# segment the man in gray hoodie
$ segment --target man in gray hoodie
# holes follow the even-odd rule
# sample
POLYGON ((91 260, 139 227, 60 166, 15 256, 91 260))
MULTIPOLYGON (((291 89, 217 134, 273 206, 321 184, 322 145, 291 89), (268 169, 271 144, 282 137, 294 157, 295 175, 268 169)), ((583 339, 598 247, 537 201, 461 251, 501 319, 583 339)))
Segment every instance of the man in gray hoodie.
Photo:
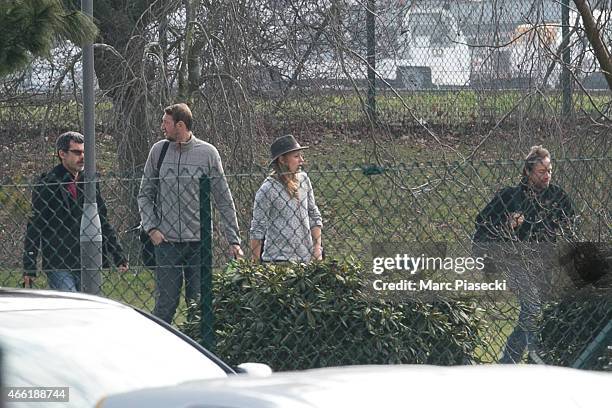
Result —
POLYGON ((169 323, 175 315, 184 276, 187 301, 199 299, 200 285, 200 225, 199 180, 203 174, 210 178, 212 195, 220 215, 226 237, 230 245, 230 256, 242 257, 236 212, 233 200, 223 169, 219 153, 214 146, 195 137, 191 132, 192 114, 188 106, 182 102, 165 108, 161 126, 166 139, 155 143, 151 149, 146 163, 138 197, 138 201, 141 223, 155 247, 156 268, 155 272, 156 286, 154 315, 169 323), (169 144, 160 166, 158 162, 165 144, 169 144))

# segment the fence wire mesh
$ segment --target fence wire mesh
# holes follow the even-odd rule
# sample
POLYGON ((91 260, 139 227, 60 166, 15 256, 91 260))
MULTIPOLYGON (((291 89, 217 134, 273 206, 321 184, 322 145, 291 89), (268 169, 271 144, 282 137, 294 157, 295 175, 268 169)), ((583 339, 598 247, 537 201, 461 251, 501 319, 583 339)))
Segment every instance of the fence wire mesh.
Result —
MULTIPOLYGON (((416 254, 431 243, 445 243, 449 257, 472 256, 476 216, 501 188, 519 184, 522 161, 431 163, 386 167, 375 165, 307 168, 308 178, 298 178, 298 200, 290 198, 285 188, 269 188, 267 205, 254 205, 266 184, 267 173, 263 169, 226 176, 234 201, 246 257, 250 259, 249 238, 262 239, 261 230, 268 231, 263 244, 269 260, 309 260, 310 254, 297 245, 309 239, 310 229, 322 220, 322 240, 327 266, 297 266, 284 269, 282 265, 228 264, 225 224, 213 198, 213 247, 215 331, 219 352, 233 362, 242 357, 269 362, 278 370, 342 363, 424 362, 446 364, 498 361, 517 322, 533 324, 542 348, 534 351, 535 358, 561 365, 572 365, 612 319, 609 272, 612 219, 609 189, 611 158, 554 159, 553 183, 561 185, 573 203, 576 219, 571 231, 573 242, 594 243, 600 263, 588 267, 600 271, 608 267, 608 274, 596 282, 576 281, 565 272, 567 288, 529 302, 531 292, 510 290, 502 295, 459 298, 442 294, 435 301, 412 299, 384 303, 360 287, 371 277, 375 244, 388 245, 416 254), (284 217, 299 219, 300 223, 276 223, 284 217), (317 350, 322 354, 308 360, 307 356, 317 350), (315 199, 319 212, 311 209, 315 199)), ((107 268, 102 270, 101 294, 153 312, 157 287, 169 319, 195 336, 210 322, 198 320, 188 303, 200 297, 199 194, 189 195, 183 203, 170 190, 159 197, 161 205, 179 212, 178 219, 170 227, 193 238, 193 242, 158 254, 158 285, 153 269, 142 265, 140 240, 135 226, 141 222, 136 198, 142 178, 108 176, 99 178, 100 195, 105 199, 103 218, 116 232, 121 253, 108 257, 107 268), (188 291, 181 289, 183 279, 168 267, 177 263, 194 266, 184 270, 188 291), (130 272, 121 274, 114 268, 125 258, 130 264, 130 272), (188 224, 183 217, 199 220, 188 224)), ((49 262, 36 267, 78 271, 80 211, 65 181, 25 183, 20 180, 0 186, 0 285, 19 286, 24 269, 32 269, 25 245, 27 228, 36 229, 47 246, 49 262), (76 263, 54 265, 75 256, 76 263), (47 197, 36 213, 36 200, 47 197), (27 227, 32 213, 40 218, 27 227)), ((498 258, 510 266, 512 257, 523 264, 517 268, 539 276, 553 270, 577 269, 576 261, 564 259, 559 248, 540 250, 531 258, 509 244, 498 258)), ((176 182, 177 191, 190 184, 198 191, 198 177, 168 177, 162 182, 176 182)), ((53 274, 47 269, 34 280, 37 287, 48 287, 53 274)), ((589 358, 588 366, 604 367, 610 363, 589 358)), ((104 246, 108 248, 110 230, 103 228, 104 246)), ((525 246, 532 254, 535 246, 525 242, 525 246)), ((508 272, 506 279, 516 278, 516 272, 508 272)), ((540 287, 534 283, 528 287, 537 291, 540 287)), ((609 346, 609 336, 600 346, 609 346)), ((560 235, 557 244, 567 241, 560 235)), ((83 192, 78 185, 77 198, 83 192)))
MULTIPOLYGON (((96 68, 99 89, 97 112, 101 129, 120 147, 119 170, 133 169, 145 163, 147 148, 158 137, 156 124, 162 107, 173 100, 190 100, 199 117, 195 124, 195 134, 209 134, 209 140, 236 163, 256 158, 256 149, 273 134, 290 130, 313 138, 320 133, 348 134, 358 140, 373 137, 367 132, 374 120, 379 125, 375 140, 388 141, 419 131, 428 139, 449 133, 485 135, 492 127, 510 128, 514 137, 528 137, 533 129, 553 137, 565 132, 568 118, 609 121, 610 98, 603 75, 574 3, 554 0, 416 1, 241 0, 217 2, 211 5, 171 1, 157 9, 141 9, 155 24, 117 26, 112 1, 95 10, 106 31, 102 36, 109 43, 96 46, 96 68), (568 30, 568 46, 562 43, 563 29, 568 30), (568 24, 562 23, 562 10, 568 11, 568 24), (187 35, 187 27, 201 27, 187 35), (184 44, 185 38, 193 38, 194 44, 184 44), (564 70, 569 82, 564 86, 564 70)), ((38 59, 26 70, 0 79, 1 129, 5 133, 40 134, 39 153, 43 153, 48 135, 79 127, 81 98, 80 49, 69 44, 53 50, 49 59, 38 59)), ((595 23, 605 44, 610 46, 610 3, 601 0, 589 2, 595 23)), ((509 143, 507 159, 523 148, 509 143)))

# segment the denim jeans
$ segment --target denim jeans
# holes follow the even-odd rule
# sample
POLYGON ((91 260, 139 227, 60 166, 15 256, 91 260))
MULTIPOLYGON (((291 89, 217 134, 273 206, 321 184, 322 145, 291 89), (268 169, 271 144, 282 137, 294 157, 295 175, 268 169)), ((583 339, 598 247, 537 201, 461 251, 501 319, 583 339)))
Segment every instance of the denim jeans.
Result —
POLYGON ((60 270, 56 270, 54 271, 49 271, 46 273, 50 289, 62 291, 75 292, 80 291, 80 271, 60 270))
POLYGON ((502 357, 498 362, 506 364, 519 363, 526 351, 531 352, 537 352, 538 346, 538 335, 540 330, 543 295, 548 286, 546 270, 550 268, 552 264, 550 255, 552 252, 551 248, 543 244, 524 244, 522 248, 515 249, 515 254, 508 250, 503 261, 499 262, 509 281, 509 284, 516 294, 520 308, 518 320, 506 343, 502 357))
POLYGON ((155 248, 156 263, 155 274, 156 285, 154 315, 169 323, 173 320, 179 301, 184 278, 185 281, 185 293, 186 301, 198 301, 200 297, 200 242, 188 242, 180 243, 164 242, 155 248))
POLYGON ((539 329, 539 321, 541 310, 540 303, 531 299, 520 299, 520 309, 518 321, 513 331, 508 338, 505 347, 503 355, 499 362, 505 364, 519 363, 522 359, 525 351, 537 351, 537 337, 539 329))

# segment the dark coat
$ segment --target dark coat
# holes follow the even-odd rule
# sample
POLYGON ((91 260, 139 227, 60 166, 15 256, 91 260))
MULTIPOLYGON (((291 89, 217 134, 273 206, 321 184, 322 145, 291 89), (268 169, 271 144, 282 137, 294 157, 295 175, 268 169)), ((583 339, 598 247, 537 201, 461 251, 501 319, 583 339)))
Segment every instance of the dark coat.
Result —
POLYGON ((560 236, 569 241, 574 237, 574 230, 575 210, 570 198, 562 188, 552 184, 544 190, 538 193, 529 188, 524 180, 519 186, 505 188, 498 192, 479 214, 476 218, 475 242, 499 241, 556 242, 560 236), (508 214, 513 213, 521 213, 524 217, 524 221, 520 227, 512 231, 508 224, 508 214))
MULTIPOLYGON (((62 164, 54 168, 47 174, 43 174, 34 188, 32 195, 32 213, 28 223, 24 245, 23 265, 27 275, 36 276, 36 261, 39 249, 42 253, 42 270, 67 270, 80 271, 81 267, 80 256, 80 227, 83 210, 84 193, 81 175, 77 180, 77 199, 75 200, 68 189, 68 184, 72 182, 72 176, 62 164)), ((105 255, 111 256, 115 266, 125 263, 122 248, 118 241, 116 234, 112 226, 108 223, 106 206, 100 194, 99 186, 96 186, 96 199, 101 223, 105 255)))

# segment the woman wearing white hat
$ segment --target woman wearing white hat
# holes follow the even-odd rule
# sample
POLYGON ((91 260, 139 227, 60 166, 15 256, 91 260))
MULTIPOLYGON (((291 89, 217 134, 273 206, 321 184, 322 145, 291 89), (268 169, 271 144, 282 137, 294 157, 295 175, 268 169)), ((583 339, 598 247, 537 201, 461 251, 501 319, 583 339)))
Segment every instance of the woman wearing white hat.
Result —
POLYGON ((286 135, 275 140, 271 146, 271 160, 269 164, 273 169, 272 175, 267 177, 257 192, 255 198, 250 232, 252 255, 254 261, 273 262, 293 261, 304 262, 322 259, 321 234, 322 221, 320 212, 315 202, 312 185, 306 173, 300 170, 304 162, 302 151, 309 147, 299 145, 292 135, 286 135))

